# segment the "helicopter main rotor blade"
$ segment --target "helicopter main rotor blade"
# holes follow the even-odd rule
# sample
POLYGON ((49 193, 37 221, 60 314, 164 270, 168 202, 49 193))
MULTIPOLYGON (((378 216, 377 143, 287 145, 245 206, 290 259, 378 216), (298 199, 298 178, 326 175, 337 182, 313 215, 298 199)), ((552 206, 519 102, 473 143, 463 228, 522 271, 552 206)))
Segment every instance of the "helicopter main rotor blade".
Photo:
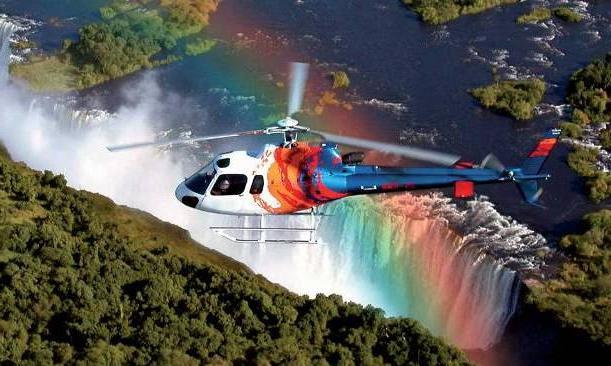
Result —
POLYGON ((134 143, 111 146, 108 146, 107 149, 112 152, 141 148, 148 147, 159 147, 197 142, 214 140, 235 137, 245 136, 262 135, 268 132, 265 130, 254 130, 252 131, 247 131, 235 133, 214 135, 204 136, 192 138, 163 141, 154 141, 134 143))
POLYGON ((309 64, 293 62, 291 63, 288 107, 287 116, 291 116, 301 110, 304 97, 305 89, 308 76, 309 64))
POLYGON ((482 168, 486 168, 494 170, 500 173, 507 171, 505 166, 494 154, 490 153, 483 159, 480 165, 482 168))
POLYGON ((352 137, 336 135, 320 131, 310 130, 310 133, 318 135, 329 141, 344 145, 357 147, 389 153, 413 159, 447 166, 451 166, 460 160, 460 156, 419 148, 392 144, 352 137))

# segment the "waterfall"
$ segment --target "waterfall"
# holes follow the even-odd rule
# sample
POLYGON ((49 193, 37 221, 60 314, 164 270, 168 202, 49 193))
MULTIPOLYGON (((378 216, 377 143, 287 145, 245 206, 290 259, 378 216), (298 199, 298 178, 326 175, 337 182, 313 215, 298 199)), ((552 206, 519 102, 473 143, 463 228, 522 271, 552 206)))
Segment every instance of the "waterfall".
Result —
POLYGON ((541 236, 493 210, 493 205, 485 201, 472 201, 466 209, 460 209, 441 195, 418 196, 405 194, 392 196, 357 197, 331 204, 325 211, 327 215, 320 224, 319 235, 323 240, 329 269, 312 269, 339 278, 370 293, 360 294, 392 316, 407 316, 418 320, 434 333, 465 349, 486 349, 498 341, 515 310, 520 282, 518 273, 505 265, 510 263, 519 268, 531 268, 536 265, 530 256, 531 252, 544 247, 545 241, 541 236))
POLYGON ((8 68, 11 53, 10 46, 10 40, 12 35, 18 28, 17 26, 4 18, 0 17, 0 85, 7 83, 9 79, 8 68))
POLYGON ((46 97, 37 97, 31 100, 28 111, 30 113, 34 113, 38 111, 43 111, 47 114, 50 120, 60 128, 68 130, 76 130, 84 128, 92 128, 99 127, 103 124, 112 122, 117 116, 101 109, 91 109, 79 108, 77 101, 74 97, 68 96, 46 97))
MULTIPOLYGON (((72 186, 107 195, 119 203, 142 209, 188 229, 197 240, 245 263, 258 273, 300 294, 339 293, 346 299, 383 308, 389 316, 409 316, 421 322, 434 333, 465 349, 489 347, 498 340, 515 309, 519 280, 518 270, 536 270, 541 264, 534 253, 544 247, 544 240, 527 228, 498 213, 490 202, 477 200, 459 208, 441 195, 417 196, 409 194, 354 197, 328 205, 319 227, 320 244, 291 246, 237 245, 224 241, 205 228, 219 226, 232 219, 190 210, 175 200, 172 194, 180 179, 193 171, 184 168, 185 150, 180 156, 175 152, 138 151, 128 154, 110 154, 104 146, 122 141, 149 140, 160 128, 154 122, 165 120, 174 108, 165 101, 155 80, 145 79, 129 94, 141 97, 120 108, 116 114, 80 111, 73 104, 63 105, 52 99, 37 99, 17 85, 0 85, 0 137, 15 159, 24 161, 36 169, 50 169, 65 175, 72 186)), ((0 73, 8 74, 8 45, 10 34, 17 28, 0 18, 2 54, 0 73)), ((201 163, 202 150, 195 147, 188 151, 201 163)))

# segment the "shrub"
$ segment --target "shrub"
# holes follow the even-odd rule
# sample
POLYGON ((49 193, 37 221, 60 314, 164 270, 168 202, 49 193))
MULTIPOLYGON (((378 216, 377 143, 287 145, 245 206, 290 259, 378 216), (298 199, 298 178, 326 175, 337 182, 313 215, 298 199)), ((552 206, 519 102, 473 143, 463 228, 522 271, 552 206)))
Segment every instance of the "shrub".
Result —
POLYGON ((611 345, 611 282, 611 246, 609 245, 611 237, 611 210, 602 210, 597 212, 586 215, 584 219, 588 229, 581 235, 567 235, 560 242, 562 249, 570 257, 562 266, 561 278, 553 281, 547 281, 541 288, 533 290, 529 297, 541 310, 549 312, 559 319, 562 326, 578 329, 586 334, 604 350, 608 350, 611 345))
POLYGON ((608 122, 611 118, 611 111, 608 107, 610 103, 609 93, 611 93, 611 53, 603 58, 595 61, 583 68, 575 72, 570 79, 567 94, 567 100, 574 108, 573 119, 575 123, 586 124, 592 122, 608 122))
POLYGON ((525 80, 510 80, 502 81, 486 86, 470 90, 470 92, 483 106, 509 115, 519 120, 531 119, 534 114, 534 109, 536 105, 540 103, 546 90, 546 86, 544 81, 539 79, 529 79, 525 80))
POLYGON ((565 21, 570 22, 576 23, 581 21, 583 20, 583 16, 568 6, 561 6, 553 9, 553 15, 565 21))
POLYGON ((569 122, 565 122, 560 125, 562 130, 563 136, 571 138, 578 138, 582 136, 583 132, 583 130, 581 126, 577 124, 569 122))
POLYGON ((600 135, 600 142, 602 146, 605 150, 611 150, 611 128, 606 128, 608 129, 603 130, 600 135))
POLYGON ((203 38, 199 38, 191 42, 186 45, 185 52, 189 56, 194 56, 202 54, 207 52, 211 50, 215 46, 217 42, 213 40, 203 38))
POLYGON ((596 176, 597 172, 596 163, 598 160, 599 152, 597 149, 581 147, 576 147, 575 150, 570 153, 568 157, 568 162, 569 166, 581 176, 586 177, 592 177, 596 176))
POLYGON ((403 0, 403 3, 415 11, 426 23, 433 24, 441 24, 457 18, 462 15, 478 13, 487 9, 505 4, 515 3, 518 0, 403 0))
POLYGON ((588 195, 593 202, 599 203, 605 200, 611 196, 611 174, 603 172, 601 172, 594 175, 594 179, 588 180, 587 185, 589 191, 588 195))
POLYGON ((541 22, 547 20, 551 18, 552 12, 548 8, 540 7, 535 7, 529 13, 521 15, 516 20, 518 24, 534 23, 541 22))
POLYGON ((350 80, 346 72, 342 71, 335 71, 330 74, 330 75, 333 82, 333 89, 343 89, 348 88, 350 84, 350 80))
POLYGON ((591 120, 587 113, 586 113, 578 108, 575 108, 572 113, 572 122, 579 125, 584 126, 592 122, 591 121, 591 120))

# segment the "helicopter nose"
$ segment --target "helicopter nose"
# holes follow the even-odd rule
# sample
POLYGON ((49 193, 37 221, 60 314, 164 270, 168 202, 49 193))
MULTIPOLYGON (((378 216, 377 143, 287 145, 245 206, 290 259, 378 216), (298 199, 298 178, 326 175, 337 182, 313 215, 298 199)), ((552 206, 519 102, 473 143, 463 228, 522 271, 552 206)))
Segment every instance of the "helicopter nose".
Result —
POLYGON ((176 188, 175 195, 177 199, 185 205, 189 207, 195 208, 199 202, 199 200, 186 186, 184 182, 176 188))

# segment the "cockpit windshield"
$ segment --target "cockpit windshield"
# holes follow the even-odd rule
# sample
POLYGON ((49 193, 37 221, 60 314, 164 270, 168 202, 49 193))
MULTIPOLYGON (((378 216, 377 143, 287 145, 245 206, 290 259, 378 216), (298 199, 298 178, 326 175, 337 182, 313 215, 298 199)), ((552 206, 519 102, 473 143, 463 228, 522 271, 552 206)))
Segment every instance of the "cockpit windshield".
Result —
POLYGON ((210 163, 186 180, 185 183, 186 187, 192 191, 199 194, 205 194, 208 187, 213 180, 216 173, 213 163, 210 163))

